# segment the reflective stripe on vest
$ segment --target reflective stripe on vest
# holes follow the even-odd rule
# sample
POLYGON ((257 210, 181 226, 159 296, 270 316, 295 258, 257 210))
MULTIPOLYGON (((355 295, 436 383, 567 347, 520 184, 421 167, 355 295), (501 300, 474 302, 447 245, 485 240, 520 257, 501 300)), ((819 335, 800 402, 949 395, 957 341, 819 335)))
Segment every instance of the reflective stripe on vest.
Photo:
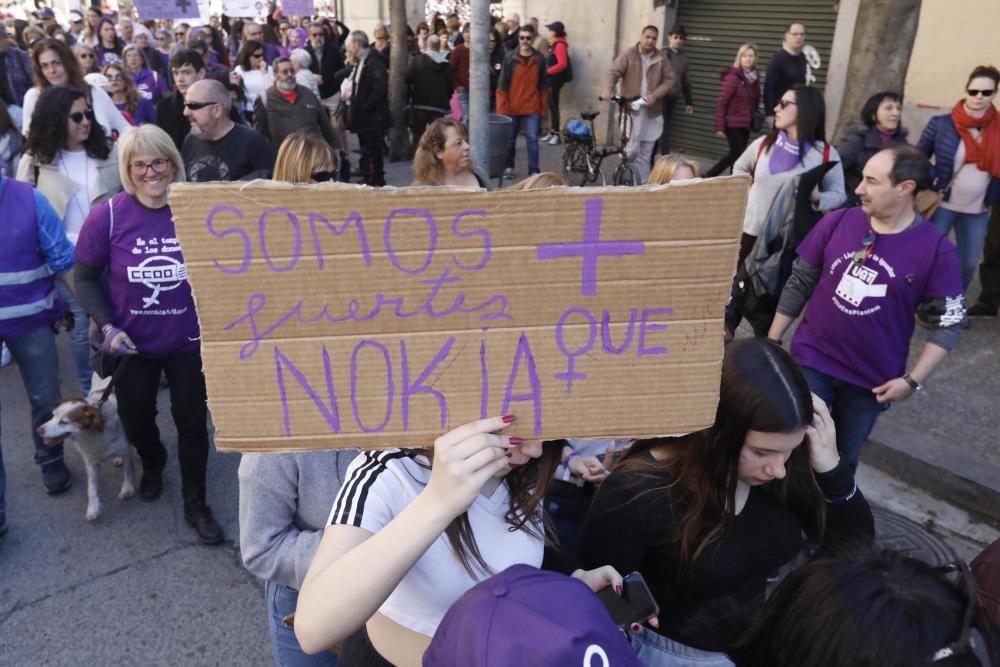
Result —
POLYGON ((15 272, 0 272, 0 286, 26 284, 54 274, 47 264, 31 270, 15 272))
POLYGON ((53 289, 47 296, 40 300, 31 303, 5 307, 0 307, 0 320, 26 317, 47 311, 51 309, 55 306, 56 298, 56 293, 53 289))

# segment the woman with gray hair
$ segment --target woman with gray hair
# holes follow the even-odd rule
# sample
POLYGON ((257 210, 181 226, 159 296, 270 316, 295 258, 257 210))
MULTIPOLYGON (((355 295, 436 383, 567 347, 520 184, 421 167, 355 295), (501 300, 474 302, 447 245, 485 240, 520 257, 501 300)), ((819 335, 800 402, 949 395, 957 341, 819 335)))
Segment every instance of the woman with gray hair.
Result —
POLYGON ((118 413, 128 441, 134 445, 144 465, 138 493, 144 502, 154 502, 162 493, 167 454, 156 423, 160 375, 166 376, 170 394, 171 411, 177 431, 177 455, 180 466, 184 516, 203 544, 220 544, 224 535, 206 503, 206 472, 209 448, 206 393, 200 350, 200 329, 182 252, 167 199, 171 183, 186 179, 182 159, 169 135, 154 124, 129 129, 118 142, 118 169, 124 192, 93 208, 82 225, 75 252, 75 280, 80 302, 100 328, 99 345, 104 356, 122 363, 117 383, 118 413), (138 265, 171 270, 170 277, 140 282, 129 280, 138 265), (156 255, 133 254, 154 240, 159 251, 156 255))
POLYGON ((311 58, 309 52, 302 48, 296 48, 290 52, 289 57, 295 72, 295 80, 297 84, 306 88, 312 92, 318 99, 322 99, 320 94, 316 75, 310 70, 311 58))

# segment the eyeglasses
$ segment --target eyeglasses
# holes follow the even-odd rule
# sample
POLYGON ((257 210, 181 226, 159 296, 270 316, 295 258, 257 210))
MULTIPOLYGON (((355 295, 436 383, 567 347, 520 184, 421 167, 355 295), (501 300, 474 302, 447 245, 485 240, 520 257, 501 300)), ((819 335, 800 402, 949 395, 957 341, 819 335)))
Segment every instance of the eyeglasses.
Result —
POLYGON ((154 160, 150 163, 136 162, 130 163, 130 169, 133 176, 144 177, 147 173, 151 168, 154 174, 161 174, 165 172, 170 164, 170 160, 159 158, 154 160))
POLYGON ((520 36, 519 39, 519 41, 532 41, 533 39, 533 37, 529 36, 520 36))
POLYGON ((938 569, 943 575, 957 574, 960 580, 951 582, 954 586, 964 588, 967 598, 966 607, 963 616, 962 630, 957 640, 936 652, 930 662, 935 663, 949 659, 955 656, 968 655, 975 659, 980 667, 989 667, 992 663, 982 634, 978 628, 974 627, 977 607, 977 597, 975 581, 969 567, 963 562, 958 561, 942 565, 938 569))
POLYGON ((184 105, 185 108, 192 111, 196 111, 216 104, 220 104, 220 102, 185 102, 184 105))
POLYGON ((980 96, 985 97, 992 97, 996 93, 995 89, 988 90, 972 89, 967 89, 967 92, 970 97, 976 97, 980 96))
POLYGON ((119 74, 108 74, 110 75, 106 75, 106 77, 110 82, 119 81, 123 81, 124 79, 123 75, 119 74))
POLYGON ((852 257, 853 263, 858 266, 862 266, 869 257, 873 254, 878 235, 874 230, 870 230, 862 239, 862 248, 855 252, 852 257))
POLYGON ((310 177, 312 181, 319 182, 328 182, 336 179, 337 175, 335 171, 318 171, 312 173, 310 177))
POLYGON ((797 101, 791 100, 782 99, 778 101, 778 106, 783 109, 784 109, 791 105, 797 105, 797 101))
POLYGON ((85 59, 94 59, 95 57, 96 56, 92 53, 80 53, 79 55, 78 53, 78 58, 85 59))
POLYGON ((324 37, 324 34, 320 32, 321 33, 313 33, 309 35, 310 38, 315 39, 319 38, 324 37))
POLYGON ((184 37, 185 33, 186 32, 180 31, 176 32, 174 34, 175 37, 184 37))
POLYGON ((259 53, 255 53, 251 54, 251 57, 256 58, 263 58, 264 56, 263 52, 259 53))
POLYGON ((75 112, 68 115, 69 119, 76 124, 82 124, 85 119, 92 122, 94 121, 94 114, 92 110, 87 110, 82 112, 75 112))

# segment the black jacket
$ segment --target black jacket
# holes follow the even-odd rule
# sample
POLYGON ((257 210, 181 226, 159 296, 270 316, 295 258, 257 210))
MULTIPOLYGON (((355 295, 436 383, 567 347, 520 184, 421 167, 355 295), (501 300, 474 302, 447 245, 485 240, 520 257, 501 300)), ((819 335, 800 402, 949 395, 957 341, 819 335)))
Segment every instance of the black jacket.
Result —
POLYGON ((322 64, 311 44, 307 45, 305 50, 309 53, 311 59, 310 71, 322 77, 323 83, 319 87, 320 96, 325 99, 339 92, 339 87, 334 84, 335 74, 344 67, 344 55, 337 46, 325 41, 322 54, 322 64))
MULTIPOLYGON (((845 176, 845 187, 848 197, 847 206, 860 205, 860 200, 854 192, 862 180, 862 170, 869 159, 890 144, 883 144, 879 131, 874 127, 869 127, 860 122, 849 127, 839 142, 836 147, 840 157, 845 176)), ((900 126, 892 137, 891 143, 906 143, 908 132, 906 128, 900 126)))
POLYGON ((391 126, 391 119, 388 100, 388 67, 383 57, 373 49, 369 49, 361 70, 360 76, 352 82, 352 91, 350 104, 352 121, 351 130, 355 132, 369 130, 377 130, 382 131, 391 126))
POLYGON ((806 58, 802 52, 794 56, 782 47, 772 57, 767 67, 764 85, 764 111, 767 116, 773 116, 775 107, 785 92, 797 84, 804 84, 806 80, 807 68, 806 58))
POLYGON ((439 110, 443 113, 450 113, 450 100, 456 86, 454 70, 448 60, 436 61, 430 56, 424 53, 415 55, 410 59, 405 79, 408 87, 410 104, 416 108, 439 110))

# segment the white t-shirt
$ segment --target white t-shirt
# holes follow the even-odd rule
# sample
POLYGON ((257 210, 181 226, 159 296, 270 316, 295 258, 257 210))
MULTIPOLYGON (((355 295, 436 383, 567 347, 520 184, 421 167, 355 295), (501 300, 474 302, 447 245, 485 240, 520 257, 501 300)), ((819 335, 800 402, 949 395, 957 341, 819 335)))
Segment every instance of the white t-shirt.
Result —
MULTIPOLYGON (((345 481, 334 503, 328 523, 358 526, 374 534, 390 522, 423 491, 430 479, 428 459, 423 456, 413 457, 397 449, 378 451, 365 451, 359 454, 349 466, 345 481)), ((492 575, 483 572, 477 579, 470 578, 443 533, 431 545, 381 606, 378 611, 405 628, 432 637, 444 615, 454 602, 469 589, 492 575)), ((479 495, 467 513, 481 554, 494 573, 520 563, 540 567, 543 558, 543 541, 523 530, 511 531, 504 517, 508 510, 509 496, 506 484, 501 483, 490 498, 479 495)))
POLYGON ((77 190, 73 198, 69 201, 64 218, 64 225, 68 239, 75 245, 84 221, 90 210, 91 194, 91 184, 96 184, 97 178, 97 168, 96 161, 88 156, 85 150, 73 152, 63 150, 59 152, 57 159, 57 165, 61 173, 76 183, 77 190))

